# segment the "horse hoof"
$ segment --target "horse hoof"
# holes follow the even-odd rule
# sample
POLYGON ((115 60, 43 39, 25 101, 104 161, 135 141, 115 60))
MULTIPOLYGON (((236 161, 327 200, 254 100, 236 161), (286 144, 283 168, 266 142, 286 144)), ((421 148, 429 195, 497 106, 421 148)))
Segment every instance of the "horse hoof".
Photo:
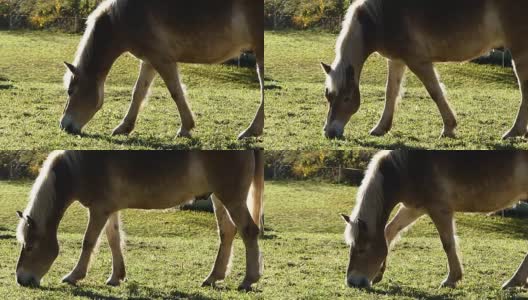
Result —
POLYGON ((133 131, 134 127, 134 126, 122 123, 116 127, 113 131, 112 134, 113 136, 122 135, 128 135, 133 131))
POLYGON ((454 132, 455 131, 443 131, 440 137, 441 138, 454 138, 452 139, 456 138, 456 136, 454 132))
POLYGON ((62 279, 62 283, 64 283, 75 286, 76 285, 77 285, 78 280, 71 277, 72 276, 67 276, 62 279))
POLYGON ((113 279, 111 278, 106 281, 106 285, 116 287, 120 285, 120 280, 118 279, 113 279))
POLYGON ((190 135, 190 131, 184 129, 180 129, 177 134, 177 137, 180 138, 192 138, 191 133, 190 135))
POLYGON ((525 284, 523 283, 515 281, 517 280, 511 279, 510 280, 504 283, 501 288, 504 290, 507 289, 523 286, 525 284))
POLYGON ((375 128, 370 131, 370 135, 380 137, 385 135, 388 131, 388 130, 383 129, 379 127, 377 127, 375 128))
POLYGON ((441 283, 440 288, 456 288, 456 282, 452 282, 447 280, 445 280, 441 283))
POLYGON ((215 287, 216 285, 214 281, 206 280, 201 284, 201 287, 215 287))
POLYGON ((526 130, 518 130, 514 128, 512 128, 506 133, 502 136, 503 141, 504 140, 517 137, 524 136, 527 134, 526 130))
POLYGON ((252 289, 251 284, 245 283, 243 283, 239 285, 238 290, 241 291, 248 292, 252 291, 252 289))
POLYGON ((240 140, 248 138, 257 137, 261 136, 263 134, 263 130, 261 129, 256 129, 248 128, 240 134, 239 133, 238 139, 240 140))

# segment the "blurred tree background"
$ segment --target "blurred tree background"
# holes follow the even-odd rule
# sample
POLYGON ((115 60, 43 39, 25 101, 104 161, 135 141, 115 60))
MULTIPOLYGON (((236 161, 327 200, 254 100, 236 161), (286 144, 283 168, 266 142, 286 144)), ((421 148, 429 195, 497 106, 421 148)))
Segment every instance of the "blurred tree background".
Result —
POLYGON ((54 28, 69 31, 78 32, 83 30, 85 20, 89 14, 102 0, 0 0, 0 26, 13 29, 18 28, 28 28, 35 29, 54 28))
POLYGON ((264 0, 265 10, 265 23, 267 28, 272 29, 294 28, 299 29, 319 28, 334 31, 338 30, 346 12, 353 0, 264 0))
MULTIPOLYGON (((290 179, 299 180, 305 179, 335 182, 358 184, 363 177, 363 173, 375 151, 361 150, 356 151, 265 151, 265 174, 267 179, 278 180, 286 180, 290 179)), ((34 179, 37 175, 43 162, 47 156, 49 152, 45 151, 0 151, 0 180, 34 179)))

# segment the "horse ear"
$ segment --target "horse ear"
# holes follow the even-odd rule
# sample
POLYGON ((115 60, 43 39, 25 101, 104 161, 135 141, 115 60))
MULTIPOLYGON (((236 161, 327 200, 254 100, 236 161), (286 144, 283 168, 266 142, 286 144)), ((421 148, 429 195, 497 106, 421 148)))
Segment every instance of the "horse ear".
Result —
POLYGON ((348 224, 351 222, 350 217, 348 215, 342 214, 341 215, 342 219, 348 224))
POLYGON ((20 211, 16 211, 17 215, 20 219, 24 219, 23 213, 20 211))
POLYGON ((328 75, 332 70, 331 66, 328 65, 322 62, 320 63, 322 68, 325 73, 326 74, 328 75))
POLYGON ((78 75, 78 71, 76 67, 73 65, 69 63, 65 62, 64 61, 65 66, 69 69, 72 74, 77 76, 78 75))
POLYGON ((29 227, 35 227, 35 223, 33 219, 29 216, 26 216, 26 219, 29 227))

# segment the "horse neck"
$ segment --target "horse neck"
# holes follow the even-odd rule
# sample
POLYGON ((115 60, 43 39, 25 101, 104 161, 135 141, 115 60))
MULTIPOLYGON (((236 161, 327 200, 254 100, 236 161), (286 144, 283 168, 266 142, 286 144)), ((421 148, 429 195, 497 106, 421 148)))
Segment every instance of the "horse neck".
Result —
POLYGON ((354 76, 355 82, 359 82, 360 76, 365 62, 372 52, 369 50, 370 48, 363 37, 363 30, 361 25, 356 20, 352 20, 350 24, 344 26, 339 36, 336 51, 336 57, 333 63, 333 69, 338 70, 345 71, 349 65, 353 66, 355 72, 354 76))
POLYGON ((115 27, 107 18, 101 19, 95 20, 93 25, 90 26, 82 39, 87 41, 82 43, 84 47, 77 56, 75 64, 81 72, 91 77, 95 78, 98 84, 103 84, 112 66, 119 56, 125 52, 124 46, 119 34, 117 34, 115 27))
POLYGON ((60 222, 66 210, 73 202, 73 177, 68 170, 63 160, 58 162, 53 162, 53 166, 45 167, 46 171, 40 174, 36 181, 31 194, 32 199, 30 207, 28 209, 27 214, 34 219, 36 223, 50 233, 56 233, 60 222))
POLYGON ((397 204, 396 196, 397 192, 393 191, 387 192, 386 187, 384 184, 385 179, 379 171, 374 176, 369 178, 368 184, 359 191, 361 202, 357 211, 354 212, 356 219, 360 219, 366 222, 369 229, 374 229, 373 233, 383 232, 392 211, 397 204))

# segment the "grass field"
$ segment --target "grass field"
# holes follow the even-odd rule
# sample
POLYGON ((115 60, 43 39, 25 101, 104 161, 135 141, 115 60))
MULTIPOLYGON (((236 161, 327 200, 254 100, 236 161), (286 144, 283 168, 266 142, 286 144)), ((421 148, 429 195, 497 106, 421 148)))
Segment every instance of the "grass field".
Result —
POLYGON ((381 115, 384 104, 386 69, 385 59, 376 54, 369 59, 363 71, 360 88, 362 96, 362 104, 359 112, 352 119, 345 131, 345 141, 328 141, 322 137, 322 129, 326 116, 327 105, 324 96, 324 75, 319 65, 320 61, 331 63, 334 58, 334 48, 337 35, 327 33, 303 31, 287 31, 285 32, 266 32, 265 37, 268 86, 266 96, 266 132, 264 144, 266 149, 341 149, 361 147, 388 149, 404 147, 432 149, 477 149, 528 148, 528 142, 521 138, 510 141, 501 141, 501 137, 511 126, 517 113, 520 95, 512 69, 468 63, 456 63, 438 64, 437 68, 448 91, 448 97, 458 115, 459 126, 457 139, 438 139, 442 129, 442 122, 438 110, 422 85, 413 74, 407 71, 406 93, 396 113, 392 131, 384 137, 370 137, 369 132, 377 123, 381 115))
POLYGON ((110 254, 106 241, 102 243, 86 279, 76 287, 59 284, 60 278, 69 272, 79 255, 86 216, 85 211, 76 205, 68 211, 59 229, 61 252, 50 272, 44 279, 42 289, 19 288, 14 282, 14 269, 19 251, 14 232, 17 221, 15 210, 24 208, 31 183, 14 183, 0 182, 0 220, 0 289, 0 295, 7 299, 83 299, 90 298, 105 299, 124 298, 139 299, 156 298, 211 299, 406 299, 418 298, 451 299, 488 299, 520 297, 527 296, 519 291, 502 292, 499 288, 502 282, 509 278, 526 252, 526 221, 476 215, 458 215, 458 231, 466 276, 456 290, 437 288, 446 273, 446 259, 433 225, 427 218, 421 219, 413 229, 406 234, 390 255, 388 268, 383 281, 372 289, 362 291, 345 287, 344 280, 348 251, 342 237, 343 225, 337 213, 349 212, 353 205, 355 187, 308 182, 266 182, 266 236, 261 241, 265 264, 265 275, 256 286, 256 291, 247 294, 235 291, 243 275, 244 256, 241 239, 236 240, 233 270, 227 280, 217 289, 199 287, 201 281, 208 273, 213 262, 217 241, 213 214, 185 211, 125 211, 124 226, 128 234, 126 252, 128 281, 115 289, 103 284, 110 271, 110 254))
POLYGON ((162 149, 200 148, 205 149, 227 149, 260 147, 261 141, 254 139, 240 142, 236 140, 237 135, 248 126, 259 104, 259 87, 255 70, 226 66, 183 65, 181 71, 191 104, 196 116, 197 126, 192 139, 175 138, 180 122, 176 107, 161 79, 157 79, 148 104, 140 114, 135 132, 129 137, 111 137, 111 131, 125 115, 139 68, 139 62, 129 54, 119 59, 110 74, 106 86, 105 105, 85 129, 84 137, 69 136, 59 130, 59 121, 67 99, 62 84, 62 78, 65 71, 63 61, 72 61, 80 36, 51 32, 18 32, 0 31, 0 134, 0 148, 7 149, 162 149))

